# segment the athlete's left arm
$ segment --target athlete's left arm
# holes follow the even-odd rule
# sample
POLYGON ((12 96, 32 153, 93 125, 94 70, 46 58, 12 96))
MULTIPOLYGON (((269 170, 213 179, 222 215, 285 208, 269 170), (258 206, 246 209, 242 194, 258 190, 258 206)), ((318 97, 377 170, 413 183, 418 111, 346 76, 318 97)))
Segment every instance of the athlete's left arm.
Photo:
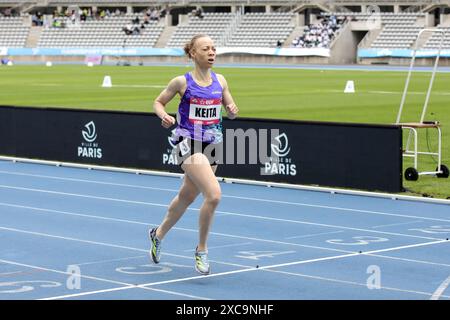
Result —
POLYGON ((236 118, 239 111, 239 110, 235 103, 231 94, 226 80, 222 75, 218 74, 217 73, 218 79, 223 89, 223 105, 224 105, 227 112, 227 115, 229 119, 234 119, 236 118))

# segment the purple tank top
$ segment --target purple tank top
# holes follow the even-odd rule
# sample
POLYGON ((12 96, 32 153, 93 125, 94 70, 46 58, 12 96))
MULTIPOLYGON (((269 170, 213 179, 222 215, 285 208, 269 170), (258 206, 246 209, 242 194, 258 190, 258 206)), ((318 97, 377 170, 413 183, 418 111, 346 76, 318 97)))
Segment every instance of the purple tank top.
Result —
POLYGON ((221 112, 222 102, 222 87, 215 73, 211 71, 212 84, 206 87, 199 86, 194 80, 192 76, 189 72, 185 74, 187 85, 186 90, 179 104, 177 115, 177 121, 178 125, 174 131, 171 139, 175 144, 182 137, 189 137, 194 140, 199 140, 203 142, 216 144, 222 142, 223 137, 222 130, 222 116, 221 112))

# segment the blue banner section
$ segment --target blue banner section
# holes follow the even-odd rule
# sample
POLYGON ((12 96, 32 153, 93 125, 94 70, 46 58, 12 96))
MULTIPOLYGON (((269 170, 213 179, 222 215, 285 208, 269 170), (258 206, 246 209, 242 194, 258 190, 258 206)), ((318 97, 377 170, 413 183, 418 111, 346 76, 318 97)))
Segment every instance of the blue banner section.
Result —
POLYGON ((15 56, 28 56, 33 55, 38 56, 42 55, 49 56, 80 56, 91 55, 114 56, 184 56, 184 51, 180 48, 84 48, 86 49, 78 48, 8 48, 8 55, 15 56))
POLYGON ((330 57, 330 49, 326 48, 274 48, 252 47, 226 47, 220 48, 220 46, 217 50, 217 55, 226 54, 232 54, 239 53, 259 55, 285 56, 311 56, 330 57))
MULTIPOLYGON (((107 56, 183 56, 185 51, 181 48, 0 48, 0 55, 21 56, 107 56)), ((217 48, 217 55, 228 54, 242 53, 260 55, 289 56, 313 56, 330 57, 330 49, 324 48, 275 48, 231 47, 217 48)))
MULTIPOLYGON (((358 49, 358 58, 373 58, 386 57, 407 58, 411 58, 414 50, 408 49, 383 49, 358 49)), ((421 58, 431 58, 436 57, 438 53, 438 49, 422 49, 416 51, 416 57, 421 58)), ((440 57, 450 57, 450 50, 446 49, 441 51, 440 57)))

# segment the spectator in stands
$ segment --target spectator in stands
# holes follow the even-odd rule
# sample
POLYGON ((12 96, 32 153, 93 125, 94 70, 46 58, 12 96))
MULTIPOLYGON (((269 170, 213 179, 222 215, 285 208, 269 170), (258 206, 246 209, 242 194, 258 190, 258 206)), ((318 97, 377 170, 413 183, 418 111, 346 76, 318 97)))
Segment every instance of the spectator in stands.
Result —
POLYGON ((134 35, 138 35, 140 34, 140 30, 139 26, 136 26, 136 24, 133 28, 132 34, 134 35))
POLYGON ((7 57, 3 57, 1 60, 1 64, 3 65, 7 65, 9 61, 12 61, 7 57))
POLYGON ((85 10, 80 10, 80 21, 85 22, 87 18, 87 9, 83 9, 85 10))
POLYGON ((197 10, 193 10, 193 15, 199 17, 197 18, 203 19, 204 17, 204 13, 202 8, 200 6, 197 10))
POLYGON ((123 26, 122 31, 124 31, 126 35, 139 35, 140 33, 140 27, 137 25, 130 23, 124 27, 123 26))
POLYGON ((130 35, 133 34, 134 26, 131 24, 127 24, 126 26, 121 29, 125 32, 126 35, 130 35))
POLYGON ((136 16, 133 20, 132 18, 132 23, 135 24, 139 24, 140 22, 140 20, 138 16, 136 16))
POLYGON ((33 13, 32 16, 32 25, 35 26, 41 26, 43 25, 42 14, 39 12, 35 13, 33 13))
POLYGON ((164 9, 160 10, 160 18, 164 18, 169 11, 169 9, 167 5, 164 9))
POLYGON ((144 16, 144 20, 143 25, 145 25, 149 24, 150 19, 150 15, 149 17, 146 13, 144 16))
POLYGON ((99 16, 98 13, 98 9, 95 7, 93 7, 92 10, 92 17, 93 19, 98 20, 99 16))
POLYGON ((304 35, 297 38, 292 41, 292 47, 309 48, 330 48, 331 43, 334 38, 337 31, 340 27, 340 24, 334 15, 329 18, 323 17, 319 17, 319 23, 315 24, 311 24, 305 27, 304 35))
POLYGON ((144 15, 148 17, 149 18, 150 18, 152 10, 153 9, 149 7, 149 9, 148 7, 145 11, 145 14, 144 15))
POLYGON ((74 10, 72 10, 70 14, 70 20, 72 24, 76 24, 77 20, 77 18, 76 11, 74 10))
POLYGON ((198 195, 202 193, 204 200, 199 212, 199 240, 194 254, 195 260, 195 269, 204 276, 210 273, 210 265, 208 259, 208 253, 207 240, 215 211, 219 203, 221 195, 221 190, 215 174, 220 153, 223 133, 221 128, 222 114, 222 106, 224 106, 229 118, 234 119, 238 113, 238 109, 233 100, 227 83, 224 77, 211 71, 216 57, 216 51, 215 46, 211 38, 205 35, 196 35, 184 48, 185 52, 195 65, 194 69, 184 75, 173 78, 168 85, 154 101, 153 109, 161 121, 162 126, 167 129, 176 124, 175 118, 168 114, 165 109, 167 105, 177 94, 181 99, 178 109, 179 121, 171 139, 175 145, 173 154, 184 172, 184 180, 179 192, 169 205, 167 213, 162 222, 158 227, 149 230, 151 245, 150 255, 154 263, 159 263, 163 238, 182 216, 198 195))
POLYGON ((277 45, 276 43, 277 48, 281 48, 283 44, 284 43, 280 40, 277 40, 277 45))
POLYGON ((64 18, 59 18, 59 17, 55 19, 54 18, 52 25, 55 28, 65 28, 66 25, 64 21, 62 19, 64 18))
POLYGON ((155 8, 151 11, 150 18, 150 20, 153 21, 159 21, 160 17, 160 15, 159 11, 155 8))
POLYGON ((3 15, 6 17, 11 17, 12 15, 12 10, 11 8, 7 8, 3 10, 3 15))

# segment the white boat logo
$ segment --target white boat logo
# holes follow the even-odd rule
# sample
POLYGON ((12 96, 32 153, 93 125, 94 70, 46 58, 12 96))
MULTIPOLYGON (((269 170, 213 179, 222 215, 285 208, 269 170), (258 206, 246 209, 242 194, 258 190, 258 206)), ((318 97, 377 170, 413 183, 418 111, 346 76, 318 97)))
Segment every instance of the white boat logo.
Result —
POLYGON ((82 130, 82 134, 84 139, 88 142, 92 142, 96 140, 97 137, 95 125, 93 121, 91 121, 85 125, 85 128, 88 130, 82 130))

